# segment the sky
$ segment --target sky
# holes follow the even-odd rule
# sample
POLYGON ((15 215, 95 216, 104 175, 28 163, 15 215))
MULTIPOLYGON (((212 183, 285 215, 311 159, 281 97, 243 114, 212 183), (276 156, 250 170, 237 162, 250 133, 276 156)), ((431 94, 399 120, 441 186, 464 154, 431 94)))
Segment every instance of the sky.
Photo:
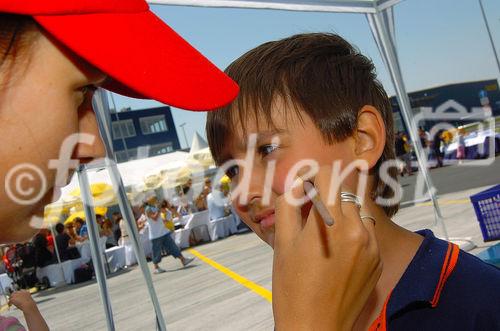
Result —
MULTIPOLYGON (((500 78, 479 5, 478 0, 406 0, 395 6, 396 45, 406 87, 409 92, 451 83, 500 78)), ((389 95, 394 95, 394 90, 371 33, 366 17, 362 14, 299 12, 268 10, 208 8, 152 5, 151 10, 221 69, 223 69, 245 52, 267 41, 279 39, 299 33, 312 32, 326 32, 337 33, 359 48, 361 52, 372 59, 377 69, 378 77, 389 95)), ((184 123, 189 146, 195 131, 205 138, 205 113, 193 112, 172 108, 173 116, 181 147, 187 147, 182 130, 179 126, 184 123)), ((500 55, 500 0, 483 0, 484 6, 497 51, 500 55)), ((140 109, 161 106, 155 101, 126 98, 115 94, 114 99, 117 109, 128 107, 140 109)))

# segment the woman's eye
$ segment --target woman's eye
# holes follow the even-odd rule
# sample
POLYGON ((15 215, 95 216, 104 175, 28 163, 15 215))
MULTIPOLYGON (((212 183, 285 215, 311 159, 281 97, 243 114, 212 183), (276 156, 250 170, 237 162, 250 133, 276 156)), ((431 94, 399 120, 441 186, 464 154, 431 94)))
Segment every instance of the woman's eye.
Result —
POLYGON ((263 145, 258 148, 258 153, 263 157, 265 157, 273 152, 280 147, 276 144, 265 144, 267 145, 263 145))
POLYGON ((91 85, 87 85, 81 88, 81 92, 85 95, 84 96, 90 93, 92 93, 98 88, 94 85, 90 84, 91 85))
POLYGON ((239 167, 237 165, 233 165, 235 166, 232 166, 226 170, 226 175, 231 179, 232 179, 239 174, 239 167))
POLYGON ((97 88, 96 86, 92 85, 87 85, 79 89, 82 97, 81 102, 79 106, 80 109, 87 109, 91 107, 93 95, 97 88))

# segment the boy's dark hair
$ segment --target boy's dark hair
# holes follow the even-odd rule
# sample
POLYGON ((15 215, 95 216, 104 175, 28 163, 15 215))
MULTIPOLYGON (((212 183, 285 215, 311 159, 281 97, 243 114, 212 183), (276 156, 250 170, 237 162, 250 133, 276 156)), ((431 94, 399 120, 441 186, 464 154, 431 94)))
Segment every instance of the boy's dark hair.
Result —
POLYGON ((63 233, 64 229, 64 225, 61 223, 57 223, 55 227, 57 233, 59 234, 63 233))
MULTIPOLYGON (((248 52, 232 63, 224 72, 240 85, 240 94, 234 102, 224 108, 208 113, 206 128, 209 146, 215 161, 219 166, 223 161, 223 150, 226 143, 230 141, 234 125, 238 120, 245 130, 245 120, 252 118, 258 124, 259 115, 272 125, 271 108, 276 98, 280 96, 300 119, 303 111, 310 117, 320 131, 326 142, 330 143, 342 141, 352 135, 356 127, 358 112, 364 105, 371 105, 381 113, 386 129, 386 144, 382 155, 372 171, 374 182, 372 197, 390 198, 394 196, 394 191, 379 178, 379 168, 383 161, 395 159, 392 106, 381 84, 376 78, 375 68, 371 60, 363 55, 349 43, 338 35, 326 33, 312 33, 295 35, 284 39, 265 43, 248 52)), ((397 212, 399 204, 389 206, 382 206, 389 218, 397 212)), ((393 167, 387 171, 393 179, 397 181, 397 169, 393 167)))

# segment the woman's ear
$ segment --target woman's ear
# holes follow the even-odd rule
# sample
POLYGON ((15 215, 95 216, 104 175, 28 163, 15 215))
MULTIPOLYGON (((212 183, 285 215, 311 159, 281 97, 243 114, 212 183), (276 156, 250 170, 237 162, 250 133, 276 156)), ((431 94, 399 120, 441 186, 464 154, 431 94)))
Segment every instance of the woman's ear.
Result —
POLYGON ((354 137, 355 139, 355 153, 357 158, 366 161, 370 169, 373 168, 380 158, 384 149, 386 141, 386 129, 384 121, 379 111, 375 107, 368 105, 364 105, 358 113, 357 126, 354 137))

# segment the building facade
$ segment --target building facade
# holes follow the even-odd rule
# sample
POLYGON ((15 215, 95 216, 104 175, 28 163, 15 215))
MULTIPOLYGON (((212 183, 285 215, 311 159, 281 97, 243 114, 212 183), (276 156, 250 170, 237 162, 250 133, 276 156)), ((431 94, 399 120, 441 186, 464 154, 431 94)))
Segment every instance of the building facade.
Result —
MULTIPOLYGON (((469 112, 478 107, 489 107, 492 116, 500 116, 500 92, 499 85, 496 79, 490 80, 450 84, 409 93, 410 102, 415 115, 423 108, 431 108, 436 111, 440 106, 445 105, 448 101, 453 100, 453 103, 447 103, 450 105, 461 105, 465 110, 469 112)), ((391 97, 390 99, 393 111, 395 131, 407 131, 402 119, 399 106, 396 97, 391 97)), ((452 125, 457 126, 476 121, 476 119, 469 119, 465 116, 457 116, 457 119, 453 121, 452 125)), ((417 123, 417 126, 421 126, 426 129, 433 125, 433 121, 424 121, 421 123, 417 123)), ((446 112, 457 112, 457 109, 449 108, 446 112)))
POLYGON ((113 147, 116 158, 118 162, 124 162, 172 152, 180 149, 180 145, 173 119, 170 107, 165 106, 163 107, 139 110, 128 110, 111 113, 111 130, 113 138, 113 147))

